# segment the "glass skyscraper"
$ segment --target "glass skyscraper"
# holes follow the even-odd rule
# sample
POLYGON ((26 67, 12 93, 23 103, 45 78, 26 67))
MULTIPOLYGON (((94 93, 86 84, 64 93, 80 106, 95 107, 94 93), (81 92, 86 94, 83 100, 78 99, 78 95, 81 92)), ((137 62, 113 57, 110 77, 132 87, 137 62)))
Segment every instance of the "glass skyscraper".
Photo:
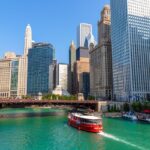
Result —
POLYGON ((48 93, 50 89, 50 85, 48 84, 52 81, 48 81, 52 78, 48 77, 50 76, 50 65, 52 65, 53 61, 54 48, 51 44, 43 43, 34 43, 32 48, 30 50, 29 48, 28 59, 28 76, 27 93, 30 95, 38 95, 39 91, 41 93, 48 93))
POLYGON ((111 0, 111 11, 112 33, 112 48, 113 70, 113 91, 114 99, 119 100, 144 100, 149 98, 150 94, 150 0, 111 0))

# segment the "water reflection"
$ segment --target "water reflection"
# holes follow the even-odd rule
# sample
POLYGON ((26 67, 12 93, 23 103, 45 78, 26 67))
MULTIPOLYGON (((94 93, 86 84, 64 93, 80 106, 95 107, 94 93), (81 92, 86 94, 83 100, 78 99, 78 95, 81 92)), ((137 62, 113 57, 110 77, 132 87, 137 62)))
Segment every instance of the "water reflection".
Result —
POLYGON ((18 109, 1 109, 0 112, 0 118, 15 118, 30 117, 40 117, 53 116, 57 116, 66 115, 67 111, 58 109, 56 110, 57 109, 43 108, 30 108, 20 109, 16 108, 18 109))

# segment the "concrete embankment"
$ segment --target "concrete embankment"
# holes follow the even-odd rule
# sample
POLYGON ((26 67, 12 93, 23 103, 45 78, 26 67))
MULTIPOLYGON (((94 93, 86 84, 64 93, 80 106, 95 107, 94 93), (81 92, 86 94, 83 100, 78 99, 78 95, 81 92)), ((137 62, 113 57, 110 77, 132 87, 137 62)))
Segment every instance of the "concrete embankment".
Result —
POLYGON ((120 112, 109 112, 102 114, 106 117, 111 118, 121 118, 122 117, 122 113, 120 112))

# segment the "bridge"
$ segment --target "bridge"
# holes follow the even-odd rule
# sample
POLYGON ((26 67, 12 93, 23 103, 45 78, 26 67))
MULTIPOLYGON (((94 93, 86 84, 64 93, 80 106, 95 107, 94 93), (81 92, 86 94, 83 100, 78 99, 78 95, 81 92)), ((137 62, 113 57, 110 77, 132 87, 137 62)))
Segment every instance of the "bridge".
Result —
POLYGON ((98 101, 85 101, 69 100, 33 100, 29 99, 31 100, 27 100, 21 99, 23 100, 18 99, 20 100, 12 99, 1 99, 0 102, 0 108, 10 107, 11 108, 20 108, 34 106, 71 106, 76 108, 80 107, 84 107, 92 109, 96 111, 98 111, 98 101))

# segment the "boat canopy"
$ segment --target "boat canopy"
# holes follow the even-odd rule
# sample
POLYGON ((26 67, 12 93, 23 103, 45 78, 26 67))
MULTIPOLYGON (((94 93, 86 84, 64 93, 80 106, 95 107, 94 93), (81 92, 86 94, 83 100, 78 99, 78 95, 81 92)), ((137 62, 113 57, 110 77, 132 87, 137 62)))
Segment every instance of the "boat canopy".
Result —
POLYGON ((85 115, 78 113, 74 113, 74 116, 80 118, 84 119, 97 120, 101 119, 101 117, 94 116, 90 115, 85 115))

